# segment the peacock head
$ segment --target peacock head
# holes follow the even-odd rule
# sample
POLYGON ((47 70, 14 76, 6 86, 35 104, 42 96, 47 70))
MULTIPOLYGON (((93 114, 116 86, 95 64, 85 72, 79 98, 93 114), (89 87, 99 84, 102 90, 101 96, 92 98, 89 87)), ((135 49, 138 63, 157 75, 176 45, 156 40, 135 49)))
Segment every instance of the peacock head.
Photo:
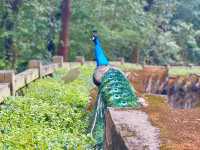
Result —
POLYGON ((92 33, 92 41, 96 44, 97 43, 98 35, 97 30, 93 30, 92 33))

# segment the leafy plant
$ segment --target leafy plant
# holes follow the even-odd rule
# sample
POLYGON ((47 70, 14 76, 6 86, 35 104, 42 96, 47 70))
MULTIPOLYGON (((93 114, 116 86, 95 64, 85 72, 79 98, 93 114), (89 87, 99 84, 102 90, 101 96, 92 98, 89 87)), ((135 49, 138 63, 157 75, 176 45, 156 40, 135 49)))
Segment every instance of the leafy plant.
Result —
MULTIPOLYGON (((0 149, 37 149, 41 150, 50 149, 54 150, 65 149, 88 149, 93 143, 93 139, 87 134, 87 130, 89 123, 89 115, 86 111, 86 104, 87 106, 89 92, 92 85, 91 77, 92 69, 84 67, 81 70, 81 74, 79 78, 68 84, 64 84, 61 78, 49 78, 41 79, 31 84, 28 88, 24 89, 24 96, 13 97, 9 97, 1 107, 0 114, 0 149)), ((55 74, 62 76, 61 71, 59 71, 55 74)))

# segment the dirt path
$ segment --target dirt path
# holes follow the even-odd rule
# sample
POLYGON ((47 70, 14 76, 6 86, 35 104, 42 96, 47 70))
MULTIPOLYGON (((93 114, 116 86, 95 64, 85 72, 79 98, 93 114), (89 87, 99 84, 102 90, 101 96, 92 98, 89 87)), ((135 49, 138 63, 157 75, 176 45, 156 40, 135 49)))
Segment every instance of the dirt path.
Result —
POLYGON ((173 109, 164 101, 162 97, 156 96, 151 96, 149 95, 144 97, 149 102, 149 106, 147 107, 142 110, 148 114, 151 121, 154 126, 159 128, 160 130, 161 146, 161 150, 199 150, 200 148, 200 108, 193 109, 187 110, 183 110, 173 109))

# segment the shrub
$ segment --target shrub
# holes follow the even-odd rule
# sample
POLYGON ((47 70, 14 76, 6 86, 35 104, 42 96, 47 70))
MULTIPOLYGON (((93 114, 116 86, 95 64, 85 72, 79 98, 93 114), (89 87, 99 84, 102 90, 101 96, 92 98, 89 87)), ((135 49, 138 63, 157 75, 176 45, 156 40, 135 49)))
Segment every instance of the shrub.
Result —
POLYGON ((88 149, 93 142, 93 139, 87 135, 87 130, 89 122, 89 115, 85 109, 87 104, 89 92, 91 88, 92 84, 91 77, 92 69, 83 67, 81 69, 81 75, 77 79, 72 82, 68 84, 64 84, 60 77, 62 76, 62 71, 55 72, 57 78, 49 78, 41 79, 31 84, 28 88, 24 89, 24 96, 13 97, 9 97, 1 107, 0 116, 0 149, 51 149, 55 150, 60 149, 88 149))

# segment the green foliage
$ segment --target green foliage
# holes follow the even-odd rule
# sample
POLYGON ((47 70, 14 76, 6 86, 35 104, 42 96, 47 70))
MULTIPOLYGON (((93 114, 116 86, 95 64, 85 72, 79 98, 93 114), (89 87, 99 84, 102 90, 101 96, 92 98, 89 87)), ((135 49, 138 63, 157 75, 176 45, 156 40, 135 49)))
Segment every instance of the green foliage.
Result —
POLYGON ((60 4, 60 0, 42 0, 44 1, 36 0, 32 1, 26 0, 21 1, 21 3, 15 5, 8 1, 4 0, 0 2, 1 15, 0 16, 0 47, 1 49, 0 56, 11 55, 7 56, 11 63, 16 63, 16 66, 27 63, 31 59, 41 59, 46 62, 48 62, 50 58, 50 55, 47 49, 47 44, 50 39, 54 41, 57 46, 60 27, 60 22, 59 18, 60 17, 56 18, 57 12, 60 11, 59 8, 60 4), (4 46, 8 38, 12 41, 7 47, 4 46), (12 59, 17 59, 16 62, 12 59), (12 8, 16 7, 17 9, 12 8))
POLYGON ((200 25, 199 27, 200 21, 200 1, 198 0, 194 0, 190 1, 186 0, 177 0, 177 5, 176 12, 173 18, 175 20, 180 20, 184 22, 191 23, 193 24, 195 29, 200 29, 200 25))
MULTIPOLYGON (((16 97, 11 97, 6 100, 4 105, 1 106, 0 116, 0 148, 3 149, 57 149, 85 149, 89 148, 93 141, 91 137, 87 135, 87 130, 89 123, 89 116, 85 109, 88 101, 89 90, 90 90, 92 85, 90 80, 92 72, 92 70, 87 68, 81 68, 81 76, 76 80, 68 84, 64 84, 62 80, 58 78, 49 78, 41 79, 33 83, 26 89, 24 89, 24 96, 16 97)), ((60 72, 59 70, 56 74, 61 76, 60 72)))
POLYGON ((177 0, 169 0, 167 1, 163 0, 158 1, 154 1, 152 5, 150 13, 157 16, 155 20, 157 27, 157 32, 153 36, 151 43, 150 49, 148 48, 143 51, 145 55, 142 57, 146 57, 149 62, 155 64, 166 64, 168 63, 173 64, 179 61, 186 63, 193 63, 198 64, 199 54, 198 36, 194 32, 198 33, 199 19, 198 20, 199 12, 199 2, 195 1, 177 0))
POLYGON ((73 57, 78 54, 79 55, 83 55, 87 58, 91 58, 93 53, 91 50, 92 49, 91 45, 90 36, 91 30, 95 28, 98 30, 103 43, 103 47, 105 48, 106 52, 111 59, 115 59, 116 57, 123 56, 128 60, 132 61, 132 54, 134 48, 142 48, 148 45, 149 41, 151 35, 155 29, 151 21, 154 17, 151 15, 143 13, 143 4, 138 1, 128 1, 114 0, 110 1, 100 0, 95 1, 89 0, 82 0, 80 1, 73 1, 72 10, 72 18, 71 20, 73 25, 71 27, 71 56, 73 57))
POLYGON ((6 61, 4 59, 0 59, 0 69, 2 69, 2 70, 7 68, 9 66, 6 65, 6 61))
POLYGON ((175 38, 177 42, 180 46, 182 49, 181 56, 182 54, 183 61, 199 64, 200 48, 198 44, 198 39, 195 37, 198 37, 200 35, 198 31, 193 28, 193 24, 180 21, 176 21, 176 22, 172 29, 175 36, 175 38))
POLYGON ((135 53, 135 50, 139 49, 140 63, 155 64, 163 65, 166 64, 174 64, 179 61, 183 61, 186 63, 192 62, 197 64, 199 57, 199 48, 197 35, 194 34, 198 28, 199 5, 196 5, 200 2, 193 1, 167 0, 153 1, 150 11, 144 11, 143 7, 148 5, 145 0, 141 1, 137 1, 129 0, 125 1, 119 0, 105 1, 99 0, 95 1, 87 0, 82 1, 72 2, 72 12, 71 41, 71 59, 77 55, 83 55, 87 58, 91 58, 93 54, 91 44, 89 40, 90 32, 93 28, 98 29, 102 40, 103 46, 110 59, 114 59, 117 57, 122 56, 129 61, 133 61, 135 53), (189 11, 188 15, 184 15, 187 11, 188 9, 189 11))

